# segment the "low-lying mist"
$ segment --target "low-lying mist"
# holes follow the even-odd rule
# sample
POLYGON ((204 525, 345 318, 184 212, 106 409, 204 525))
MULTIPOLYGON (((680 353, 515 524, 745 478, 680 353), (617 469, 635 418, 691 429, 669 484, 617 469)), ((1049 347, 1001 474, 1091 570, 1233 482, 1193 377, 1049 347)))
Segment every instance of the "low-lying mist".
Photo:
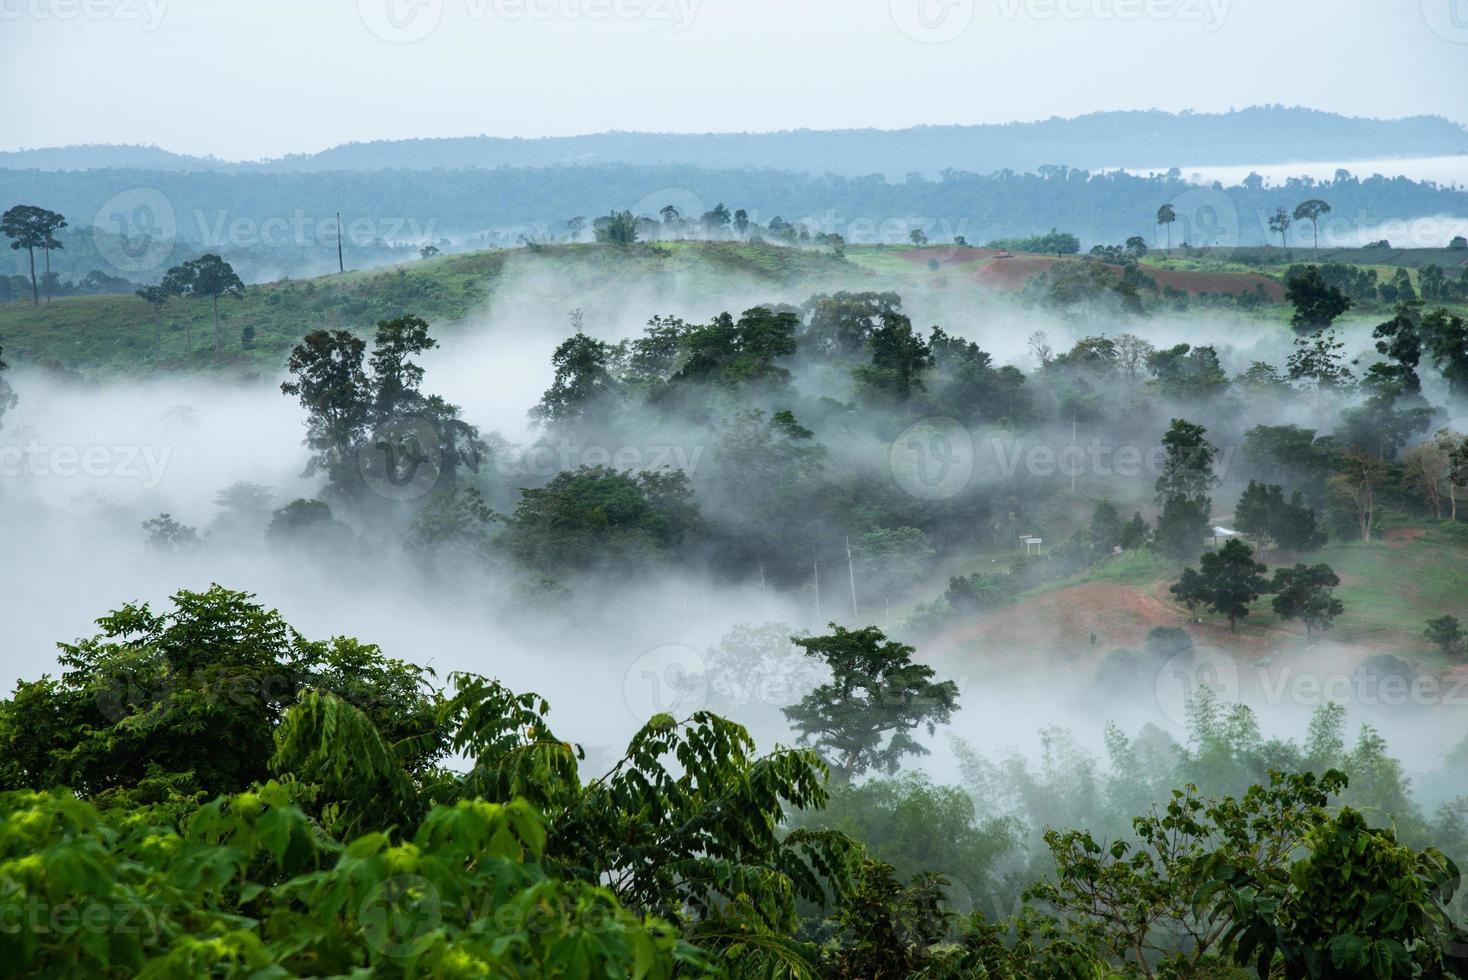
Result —
MULTIPOLYGON (((506 563, 426 561, 409 543, 409 517, 364 521, 338 512, 354 528, 351 546, 323 549, 272 544, 264 534, 270 510, 323 491, 323 477, 308 475, 303 410, 277 384, 176 377, 85 382, 22 366, 10 372, 19 401, 0 428, 0 529, 10 558, 0 566, 0 608, 7 627, 3 663, 13 678, 56 671, 55 643, 94 633, 93 619, 130 601, 166 607, 171 593, 216 583, 255 594, 309 638, 353 635, 437 672, 475 671, 548 697, 562 732, 602 758, 656 711, 715 707, 752 726, 763 748, 793 739, 779 711, 823 678, 782 637, 825 630, 826 622, 879 626, 903 640, 912 606, 941 592, 948 576, 973 571, 956 548, 942 546, 935 569, 880 597, 856 594, 868 570, 849 558, 849 534, 812 512, 810 534, 818 549, 800 564, 752 561, 736 575, 703 554, 637 577, 578 576, 566 595, 526 593, 506 563), (200 531, 202 544, 172 549, 151 545, 141 523, 162 513, 200 531), (270 488, 269 507, 245 518, 216 504, 217 494, 240 481, 270 488), (737 627, 768 625, 757 660, 711 654, 737 627)), ((1013 751, 1043 766, 1056 727, 1100 758, 1108 722, 1133 736, 1152 724, 1182 742, 1188 737, 1187 697, 1205 682, 1254 707, 1262 737, 1303 739, 1314 709, 1332 699, 1345 703, 1349 732, 1365 721, 1382 731, 1430 804, 1453 794, 1434 780, 1446 753, 1462 740, 1464 691, 1445 683, 1433 697, 1399 705, 1365 703, 1356 672, 1363 651, 1322 639, 1281 650, 1251 648, 1248 660, 1206 645, 1119 688, 1097 682, 1097 665, 1115 643, 1103 624, 1078 632, 1037 610, 1001 647, 969 623, 919 639, 917 655, 960 684, 960 708, 951 726, 924 740, 933 754, 917 762, 942 783, 961 780, 965 750, 999 761, 1013 751)), ((568 441, 532 424, 527 413, 553 381, 552 353, 574 328, 610 344, 638 336, 651 316, 675 315, 696 323, 759 305, 796 307, 831 283, 754 284, 608 280, 574 294, 526 255, 480 315, 434 332, 441 345, 422 359, 426 388, 460 407, 463 420, 499 437, 478 478, 497 511, 513 510, 518 488, 542 486, 561 470, 583 464, 687 470, 704 517, 724 521, 750 501, 717 491, 719 417, 693 424, 670 411, 638 409, 568 441)), ((1310 404, 1242 400, 1200 408, 1136 396, 1124 412, 1051 411, 1023 427, 999 418, 970 428, 976 449, 970 483, 1004 488, 982 535, 1011 542, 1045 514, 1081 522, 1101 495, 1149 509, 1154 472, 1044 471, 1027 455, 1006 473, 1001 455, 1080 445, 1155 450, 1170 420, 1185 415, 1206 424, 1230 457, 1251 425, 1318 424, 1310 404), (1044 507, 1015 517, 1030 492, 1044 507)), ((915 329, 937 325, 1029 375, 1040 365, 1039 345, 1062 354, 1085 337, 1133 333, 1158 348, 1211 343, 1231 377, 1260 360, 1281 366, 1291 349, 1289 333, 1275 324, 1214 313, 1168 314, 1115 322, 1042 313, 997 296, 915 289, 902 297, 915 329)), ((758 397, 770 412, 790 406, 835 466, 887 487, 892 499, 920 510, 941 505, 901 487, 893 468, 895 436, 921 421, 857 413, 848 374, 793 360, 789 368, 803 392, 788 406, 775 396, 758 397)), ((1369 319, 1341 325, 1350 355, 1371 355, 1369 319)), ((1225 472, 1215 509, 1238 497, 1241 478, 1225 472)), ((1098 392, 1108 406, 1128 403, 1119 391, 1098 392)))

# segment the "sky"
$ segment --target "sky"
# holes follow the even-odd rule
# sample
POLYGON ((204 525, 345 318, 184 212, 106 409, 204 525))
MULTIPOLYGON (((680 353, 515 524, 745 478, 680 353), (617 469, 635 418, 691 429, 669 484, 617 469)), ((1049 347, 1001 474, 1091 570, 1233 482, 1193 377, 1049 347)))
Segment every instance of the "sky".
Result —
POLYGON ((1000 122, 1131 108, 1213 111, 1277 102, 1376 118, 1432 113, 1468 124, 1468 0, 677 0, 0 0, 0 84, 8 94, 0 150, 94 142, 154 144, 179 152, 252 160, 361 140, 482 134, 525 137, 619 130, 702 132, 1000 122))

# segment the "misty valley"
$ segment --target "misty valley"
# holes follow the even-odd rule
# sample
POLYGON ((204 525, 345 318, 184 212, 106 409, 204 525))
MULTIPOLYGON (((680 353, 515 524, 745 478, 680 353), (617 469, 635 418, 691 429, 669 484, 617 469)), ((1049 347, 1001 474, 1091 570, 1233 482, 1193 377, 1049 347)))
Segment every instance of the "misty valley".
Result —
POLYGON ((705 2, 237 4, 0 2, 0 74, 17 94, 0 148, 0 704, 0 977, 946 980, 1377 980, 1468 975, 1468 199, 1467 29, 1451 3, 1340 12, 1327 4, 893 1, 845 8, 705 2))

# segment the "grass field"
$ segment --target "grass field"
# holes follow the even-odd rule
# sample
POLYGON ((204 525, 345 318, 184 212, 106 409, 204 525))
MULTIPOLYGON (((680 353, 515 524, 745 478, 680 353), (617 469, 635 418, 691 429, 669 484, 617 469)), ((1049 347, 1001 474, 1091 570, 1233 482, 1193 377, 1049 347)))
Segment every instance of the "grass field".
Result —
POLYGON ((96 376, 192 371, 245 375, 280 371, 292 346, 313 329, 340 329, 364 333, 380 320, 413 312, 436 324, 451 324, 484 309, 516 262, 534 262, 536 271, 563 283, 569 307, 580 290, 615 289, 619 282, 642 276, 673 280, 695 292, 733 281, 788 283, 798 279, 845 281, 858 289, 867 272, 824 253, 739 243, 672 243, 634 246, 584 245, 539 246, 532 250, 494 250, 444 256, 373 270, 247 286, 242 299, 220 301, 222 353, 215 359, 211 306, 206 300, 170 299, 156 323, 153 308, 133 295, 67 297, 36 307, 21 303, 0 304, 0 345, 11 363, 50 363, 96 376), (246 325, 254 328, 253 344, 246 348, 241 337, 246 325))

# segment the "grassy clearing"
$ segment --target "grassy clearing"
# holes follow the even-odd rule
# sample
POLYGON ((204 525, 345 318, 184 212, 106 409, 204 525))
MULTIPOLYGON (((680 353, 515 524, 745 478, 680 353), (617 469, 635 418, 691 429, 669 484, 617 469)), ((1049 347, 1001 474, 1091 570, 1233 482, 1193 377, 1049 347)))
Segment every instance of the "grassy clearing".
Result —
POLYGON ((543 246, 530 250, 494 250, 435 257, 402 265, 302 280, 250 285, 241 300, 221 300, 221 353, 216 363, 211 306, 207 301, 173 298, 155 323, 154 309, 133 295, 66 297, 38 307, 17 303, 0 305, 0 343, 11 363, 49 363, 96 377, 140 375, 162 372, 215 372, 239 376, 277 373, 282 368, 292 346, 313 329, 344 329, 364 334, 379 320, 414 313, 436 324, 454 324, 483 309, 518 263, 534 263, 534 269, 563 283, 568 297, 588 289, 611 288, 638 276, 674 278, 696 293, 740 280, 781 284, 803 280, 837 283, 860 289, 870 273, 819 251, 739 243, 672 243, 624 247, 596 244, 543 246), (253 342, 245 347, 241 331, 253 327, 253 342))

